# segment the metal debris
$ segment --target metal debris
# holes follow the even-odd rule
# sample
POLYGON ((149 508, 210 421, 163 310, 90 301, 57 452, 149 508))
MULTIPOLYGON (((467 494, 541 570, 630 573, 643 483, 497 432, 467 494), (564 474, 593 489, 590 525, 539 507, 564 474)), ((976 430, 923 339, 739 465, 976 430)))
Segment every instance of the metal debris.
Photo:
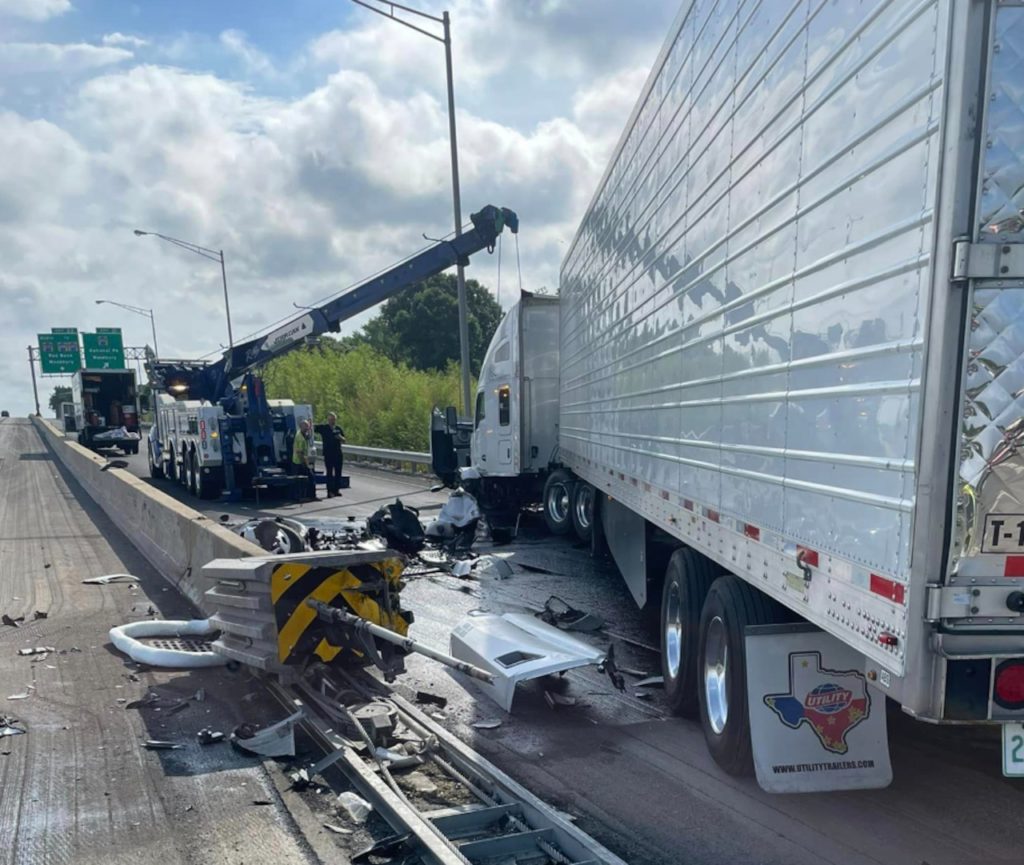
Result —
POLYGON ((223 732, 211 730, 210 728, 204 728, 197 733, 197 739, 201 745, 205 745, 215 744, 224 741, 225 735, 223 732))
POLYGON ((33 615, 33 620, 48 619, 48 612, 36 610, 33 615))
POLYGON ((162 740, 148 740, 143 743, 143 747, 148 750, 173 750, 183 748, 184 746, 178 743, 162 740))
POLYGON ((415 694, 415 703, 424 704, 435 705, 442 709, 446 707, 447 703, 447 698, 420 690, 415 694))
POLYGON ((270 806, 274 804, 271 800, 263 799, 253 799, 252 804, 256 806, 270 806))
POLYGON ((352 830, 329 823, 322 823, 323 827, 336 834, 343 835, 348 835, 352 834, 352 830))
POLYGON ((121 582, 129 582, 134 583, 139 581, 137 577, 128 574, 116 573, 81 580, 83 584, 98 585, 104 585, 121 582))
POLYGON ((471 725, 474 729, 487 730, 499 728, 502 724, 501 719, 490 719, 474 722, 471 725))
POLYGON ((563 630, 571 630, 588 632, 598 630, 604 626, 604 618, 598 615, 575 609, 559 597, 551 595, 545 603, 543 612, 538 615, 542 620, 563 630))
POLYGON ((545 700, 550 708, 554 710, 563 707, 571 707, 577 705, 577 701, 575 697, 546 690, 544 691, 545 700))
POLYGON ((272 757, 295 756, 295 744, 294 727, 305 716, 302 708, 292 715, 268 727, 261 728, 257 725, 247 724, 240 725, 232 733, 230 739, 233 745, 245 751, 262 756, 272 757))
POLYGON ((126 460, 118 459, 114 459, 108 461, 105 465, 101 467, 100 471, 106 471, 112 468, 121 469, 129 468, 129 464, 126 460))
POLYGON ((0 716, 0 738, 26 734, 27 730, 22 727, 17 726, 18 722, 16 718, 5 716, 0 716))
POLYGON ((31 648, 24 648, 17 651, 20 656, 39 655, 44 655, 56 651, 55 647, 33 647, 31 648))
POLYGON ((377 841, 351 858, 351 865, 360 865, 367 862, 372 858, 384 858, 392 861, 400 854, 408 852, 407 843, 411 837, 411 832, 406 834, 389 836, 377 841))
POLYGON ((13 618, 7 614, 3 614, 0 618, 0 622, 4 625, 12 627, 20 627, 19 623, 25 620, 24 616, 13 618))

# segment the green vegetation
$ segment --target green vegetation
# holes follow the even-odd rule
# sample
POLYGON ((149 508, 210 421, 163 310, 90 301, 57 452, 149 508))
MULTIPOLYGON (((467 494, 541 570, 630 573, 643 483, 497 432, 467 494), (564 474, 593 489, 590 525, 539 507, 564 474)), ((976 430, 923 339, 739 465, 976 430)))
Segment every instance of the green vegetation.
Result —
POLYGON ((429 450, 429 413, 434 406, 459 405, 459 378, 457 366, 451 363, 444 371, 415 370, 404 364, 396 364, 365 344, 349 349, 333 340, 324 340, 320 347, 293 351, 271 362, 262 372, 269 398, 285 398, 313 406, 317 423, 324 422, 329 411, 336 411, 349 443, 416 451, 429 450))
POLYGON ((72 390, 70 386, 57 385, 54 389, 49 399, 49 405, 56 417, 60 418, 61 404, 72 401, 72 390))

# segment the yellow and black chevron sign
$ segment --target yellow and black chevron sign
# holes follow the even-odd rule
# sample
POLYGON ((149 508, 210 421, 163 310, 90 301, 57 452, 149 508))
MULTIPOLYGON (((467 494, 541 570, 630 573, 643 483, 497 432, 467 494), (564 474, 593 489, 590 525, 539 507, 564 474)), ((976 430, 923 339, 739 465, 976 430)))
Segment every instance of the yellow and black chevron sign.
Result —
POLYGON ((283 563, 275 567, 271 576, 270 588, 278 635, 278 660, 286 664, 303 664, 314 654, 325 662, 334 661, 342 650, 348 649, 361 657, 362 653, 335 636, 333 643, 327 637, 328 627, 305 602, 310 598, 326 603, 335 603, 340 599, 352 613, 405 636, 408 631, 408 621, 398 610, 397 595, 403 564, 402 559, 390 558, 350 566, 343 569, 292 562, 283 563), (368 588, 373 584, 379 584, 382 578, 386 580, 392 593, 393 612, 389 615, 372 595, 378 594, 379 588, 368 588))

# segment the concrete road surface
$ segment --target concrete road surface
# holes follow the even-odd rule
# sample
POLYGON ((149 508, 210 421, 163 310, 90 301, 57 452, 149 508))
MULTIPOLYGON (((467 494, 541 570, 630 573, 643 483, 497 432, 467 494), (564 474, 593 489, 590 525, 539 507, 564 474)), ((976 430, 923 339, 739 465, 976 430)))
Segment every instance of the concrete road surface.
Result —
POLYGON ((147 617, 151 605, 165 618, 190 618, 194 615, 55 461, 32 425, 25 419, 0 419, 0 613, 23 620, 18 627, 0 625, 0 715, 14 720, 27 734, 0 738, 0 865, 112 865, 116 863, 304 863, 314 861, 259 762, 235 752, 228 744, 200 747, 194 735, 206 725, 229 733, 242 720, 264 721, 281 713, 269 703, 241 698, 254 689, 244 672, 232 674, 221 669, 186 672, 136 671, 108 642, 109 627, 147 617), (83 578, 124 571, 139 577, 136 584, 82 585, 83 578), (185 744, 182 750, 150 751, 142 747, 147 739, 170 739, 185 744), (127 704, 154 691, 162 697, 162 708, 128 709, 127 704), (203 688, 207 698, 169 716, 165 710, 203 688), (52 646, 56 651, 44 656, 19 656, 19 648, 52 646))

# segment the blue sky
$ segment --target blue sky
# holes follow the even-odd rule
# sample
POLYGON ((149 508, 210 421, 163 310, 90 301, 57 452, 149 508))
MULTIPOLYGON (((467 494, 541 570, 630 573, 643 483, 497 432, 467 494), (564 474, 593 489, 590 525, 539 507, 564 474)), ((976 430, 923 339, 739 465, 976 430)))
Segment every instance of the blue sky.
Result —
MULTIPOLYGON (((344 0, 119 3, 96 0, 0 0, 0 134, 11 155, 0 164, 0 296, 17 338, 0 346, 0 405, 21 414, 31 409, 23 347, 54 325, 122 325, 129 345, 148 341, 148 321, 93 304, 96 298, 117 299, 155 309, 162 353, 185 358, 216 350, 225 337, 218 278, 205 261, 130 233, 137 226, 226 250, 235 335, 258 331, 299 304, 323 298, 420 247, 423 236, 450 231, 451 206, 442 46, 344 0)), ((451 0, 464 216, 488 202, 518 210, 524 287, 557 289, 558 266, 674 16, 677 3, 646 0, 451 0)), ((469 274, 494 289, 498 279, 496 257, 477 256, 469 274)), ((506 255, 501 280, 506 287, 517 280, 506 255)), ((419 7, 437 13, 443 4, 424 0, 419 7)))

